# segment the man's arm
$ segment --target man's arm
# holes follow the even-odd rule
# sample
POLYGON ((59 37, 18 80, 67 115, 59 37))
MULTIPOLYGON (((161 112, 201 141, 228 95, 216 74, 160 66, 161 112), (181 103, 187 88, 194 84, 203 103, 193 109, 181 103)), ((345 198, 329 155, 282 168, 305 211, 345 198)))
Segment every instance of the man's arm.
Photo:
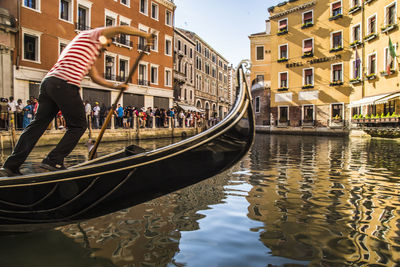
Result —
POLYGON ((106 80, 101 76, 99 74, 95 66, 92 66, 91 70, 89 71, 89 75, 94 82, 100 85, 111 88, 118 89, 122 89, 126 90, 128 87, 128 85, 124 83, 120 83, 112 82, 106 80))
POLYGON ((103 29, 102 34, 103 35, 109 39, 115 36, 115 35, 122 34, 132 35, 139 36, 146 38, 149 43, 153 43, 153 34, 144 32, 139 30, 139 29, 126 25, 121 25, 123 26, 119 26, 107 27, 103 29))

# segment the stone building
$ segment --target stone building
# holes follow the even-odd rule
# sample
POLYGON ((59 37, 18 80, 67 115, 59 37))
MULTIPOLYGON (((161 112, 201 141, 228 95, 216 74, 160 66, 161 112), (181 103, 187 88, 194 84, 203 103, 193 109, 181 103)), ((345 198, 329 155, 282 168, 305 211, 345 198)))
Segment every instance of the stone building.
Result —
POLYGON ((194 42, 178 29, 175 28, 174 33, 174 97, 177 104, 182 108, 186 110, 190 110, 197 111, 198 109, 194 107, 195 103, 195 99, 194 58, 195 42, 194 42))
POLYGON ((282 127, 315 127, 346 127, 344 117, 350 117, 347 108, 354 89, 349 82, 350 64, 350 59, 354 52, 350 46, 349 31, 352 19, 346 13, 350 9, 348 1, 336 0, 323 1, 307 0, 296 0, 282 3, 276 6, 269 8, 271 28, 271 111, 275 126, 282 127))
POLYGON ((270 23, 268 19, 266 22, 266 31, 259 33, 251 34, 249 37, 250 41, 251 63, 250 81, 253 100, 254 101, 253 106, 255 111, 256 125, 270 125, 270 117, 271 111, 270 107, 271 83, 271 44, 270 23))
POLYGON ((229 75, 228 65, 229 65, 228 61, 222 57, 219 53, 203 40, 195 33, 184 29, 178 29, 187 35, 196 45, 194 53, 195 71, 194 70, 195 92, 195 104, 196 108, 205 110, 207 118, 214 117, 220 119, 224 118, 227 114, 230 108, 229 87, 228 75, 229 75))
MULTIPOLYGON (((20 1, 13 1, 5 0, 6 7, 18 2, 17 12, 19 17, 18 22, 19 31, 13 60, 14 68, 14 88, 12 93, 16 98, 27 99, 32 95, 38 95, 39 85, 41 80, 56 61, 63 48, 81 31, 92 28, 117 25, 130 25, 147 32, 153 31, 157 36, 155 44, 140 63, 137 71, 129 84, 129 88, 124 94, 120 103, 125 106, 148 107, 171 107, 173 102, 173 53, 174 21, 173 21, 175 6, 171 0, 117 0, 113 1, 105 0, 48 0, 45 4, 43 0, 20 1)), ((143 49, 145 40, 137 37, 121 35, 113 39, 113 43, 102 57, 96 61, 95 67, 108 80, 124 82, 138 55, 143 49)), ((107 105, 111 105, 119 91, 99 86, 86 77, 82 82, 82 96, 84 100, 103 102, 107 105)))
POLYGON ((16 21, 14 16, 12 16, 8 10, 0 7, 0 96, 9 96, 13 95, 13 90, 14 86, 13 83, 13 55, 15 51, 15 38, 18 30, 16 26, 16 21))

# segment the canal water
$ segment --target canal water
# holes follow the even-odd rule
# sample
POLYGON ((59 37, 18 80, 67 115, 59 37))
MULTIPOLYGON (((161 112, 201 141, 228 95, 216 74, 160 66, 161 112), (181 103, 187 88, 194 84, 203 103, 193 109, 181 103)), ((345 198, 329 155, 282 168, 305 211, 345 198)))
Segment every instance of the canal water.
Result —
MULTIPOLYGON (((273 135, 257 135, 254 146, 245 158, 230 170, 195 185, 143 204, 98 218, 45 231, 20 234, 4 234, 0 236, 0 266, 97 266, 313 266, 397 266, 400 262, 399 198, 400 174, 400 144, 394 140, 374 139, 355 139, 324 137, 273 135)), ((85 160, 86 154, 84 147, 78 147, 68 159, 67 164, 85 160)), ((26 171, 43 157, 45 149, 40 148, 35 150, 25 167, 26 171)), ((170 140, 142 141, 138 144, 149 149, 168 144, 170 140)), ((126 145, 122 143, 110 143, 102 147, 102 153, 114 151, 126 145)))

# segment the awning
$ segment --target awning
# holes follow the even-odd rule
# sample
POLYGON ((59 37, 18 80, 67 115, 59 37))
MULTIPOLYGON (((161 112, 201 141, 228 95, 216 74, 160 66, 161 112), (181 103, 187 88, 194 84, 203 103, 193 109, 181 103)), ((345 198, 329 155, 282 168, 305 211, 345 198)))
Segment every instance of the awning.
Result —
POLYGON ((185 111, 203 112, 204 112, 204 110, 197 108, 194 106, 186 104, 178 103, 176 104, 183 109, 185 111))
POLYGON ((349 107, 356 107, 370 105, 374 104, 375 101, 380 99, 389 95, 390 94, 383 94, 379 95, 373 96, 363 98, 359 100, 351 102, 349 105, 349 107))
POLYGON ((390 94, 387 96, 379 99, 375 101, 375 104, 381 104, 386 103, 390 101, 400 97, 400 92, 395 92, 397 93, 390 94))

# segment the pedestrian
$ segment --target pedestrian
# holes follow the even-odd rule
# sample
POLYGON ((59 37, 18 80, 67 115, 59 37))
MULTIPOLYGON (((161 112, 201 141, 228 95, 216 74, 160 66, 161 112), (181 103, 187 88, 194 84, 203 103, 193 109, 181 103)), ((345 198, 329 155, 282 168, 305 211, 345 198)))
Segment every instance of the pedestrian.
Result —
POLYGON ((105 104, 106 103, 102 103, 101 107, 100 108, 99 117, 100 119, 99 126, 102 127, 105 120, 105 118, 107 115, 107 110, 108 110, 105 104))
POLYGON ((21 99, 19 99, 17 100, 16 113, 16 128, 18 129, 22 129, 23 127, 23 112, 24 106, 21 99))
POLYGON ((98 102, 95 102, 95 107, 93 109, 93 114, 94 128, 97 129, 99 128, 100 122, 100 107, 98 102))
POLYGON ((120 34, 137 35, 147 39, 149 44, 153 44, 153 36, 130 26, 124 25, 122 26, 114 26, 103 28, 98 28, 80 32, 75 37, 61 53, 56 63, 47 74, 42 81, 40 86, 39 105, 35 118, 27 127, 23 132, 18 141, 12 154, 8 157, 0 171, 0 177, 9 176, 13 176, 21 174, 19 169, 47 127, 54 118, 59 110, 61 110, 66 121, 67 131, 56 147, 42 161, 41 167, 53 171, 67 169, 64 165, 64 158, 72 151, 87 128, 87 124, 85 118, 85 109, 79 92, 82 79, 87 73, 96 84, 125 91, 129 85, 111 82, 104 79, 99 73, 93 65, 96 60, 101 57, 101 53, 112 43, 112 37, 120 34))
POLYGON ((153 118, 152 115, 152 111, 151 107, 148 107, 146 111, 146 115, 147 119, 146 122, 146 126, 147 128, 151 128, 152 126, 152 122, 153 118))
POLYGON ((33 107, 30 100, 27 100, 27 104, 26 105, 23 109, 23 129, 24 129, 29 125, 33 118, 33 107))
POLYGON ((118 106, 116 110, 117 116, 117 126, 122 128, 123 126, 123 120, 124 110, 122 106, 120 105, 122 104, 118 104, 118 106))

